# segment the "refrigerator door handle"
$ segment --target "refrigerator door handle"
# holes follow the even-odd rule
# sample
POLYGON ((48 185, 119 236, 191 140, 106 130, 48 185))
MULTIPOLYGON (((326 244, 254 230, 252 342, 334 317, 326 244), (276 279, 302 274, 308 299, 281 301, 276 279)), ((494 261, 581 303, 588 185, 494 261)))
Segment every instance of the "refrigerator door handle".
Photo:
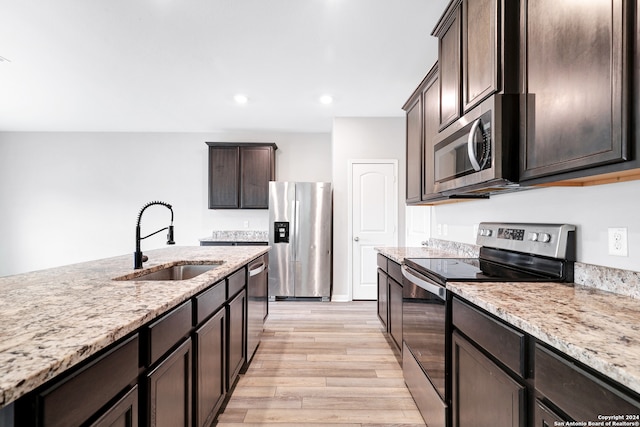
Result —
POLYGON ((298 259, 298 255, 299 249, 298 245, 300 244, 299 227, 299 212, 300 204, 299 200, 296 200, 294 206, 294 230, 295 236, 293 248, 293 259, 297 261, 298 259))

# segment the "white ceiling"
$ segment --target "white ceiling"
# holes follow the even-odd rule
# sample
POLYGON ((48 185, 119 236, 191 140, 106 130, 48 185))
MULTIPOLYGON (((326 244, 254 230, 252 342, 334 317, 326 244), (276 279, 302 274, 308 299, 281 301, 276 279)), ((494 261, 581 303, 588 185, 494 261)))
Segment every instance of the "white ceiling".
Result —
POLYGON ((308 132, 331 132, 333 117, 403 116, 402 105, 437 58, 437 43, 430 33, 449 0, 0 0, 0 56, 9 60, 0 63, 0 131, 93 131, 196 132, 239 130, 262 130, 308 132), (240 107, 232 98, 239 92, 249 96, 249 103, 240 107), (321 105, 317 99, 325 93, 335 97, 333 105, 321 105))

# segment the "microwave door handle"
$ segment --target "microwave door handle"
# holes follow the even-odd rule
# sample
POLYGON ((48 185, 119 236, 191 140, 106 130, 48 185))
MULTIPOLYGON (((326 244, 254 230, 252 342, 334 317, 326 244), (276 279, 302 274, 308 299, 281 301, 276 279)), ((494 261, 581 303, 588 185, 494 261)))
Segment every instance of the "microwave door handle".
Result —
POLYGON ((475 171, 480 171, 481 167, 477 159, 477 154, 475 149, 475 145, 474 138, 476 133, 478 129, 481 124, 481 119, 479 118, 474 121, 474 122, 468 135, 467 147, 468 149, 468 156, 472 166, 475 171))
POLYGON ((442 300, 446 300, 446 290, 445 288, 431 283, 422 279, 411 273, 409 269, 404 265, 402 265, 401 270, 403 275, 407 280, 425 290, 437 296, 442 300))

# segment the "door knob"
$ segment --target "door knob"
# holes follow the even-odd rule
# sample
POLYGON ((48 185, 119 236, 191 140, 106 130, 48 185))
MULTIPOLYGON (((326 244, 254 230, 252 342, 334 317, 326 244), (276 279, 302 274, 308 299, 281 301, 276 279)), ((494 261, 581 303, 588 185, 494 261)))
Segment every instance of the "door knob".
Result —
POLYGON ((354 241, 358 242, 359 241, 359 237, 354 237, 354 241))

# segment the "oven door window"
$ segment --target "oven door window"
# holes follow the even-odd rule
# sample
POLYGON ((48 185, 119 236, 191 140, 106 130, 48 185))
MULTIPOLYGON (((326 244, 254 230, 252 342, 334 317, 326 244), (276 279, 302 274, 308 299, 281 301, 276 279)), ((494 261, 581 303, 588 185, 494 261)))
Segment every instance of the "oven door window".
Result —
POLYGON ((445 369, 446 323, 446 301, 411 282, 405 280, 403 284, 403 339, 421 367, 443 400, 445 399, 445 369))

